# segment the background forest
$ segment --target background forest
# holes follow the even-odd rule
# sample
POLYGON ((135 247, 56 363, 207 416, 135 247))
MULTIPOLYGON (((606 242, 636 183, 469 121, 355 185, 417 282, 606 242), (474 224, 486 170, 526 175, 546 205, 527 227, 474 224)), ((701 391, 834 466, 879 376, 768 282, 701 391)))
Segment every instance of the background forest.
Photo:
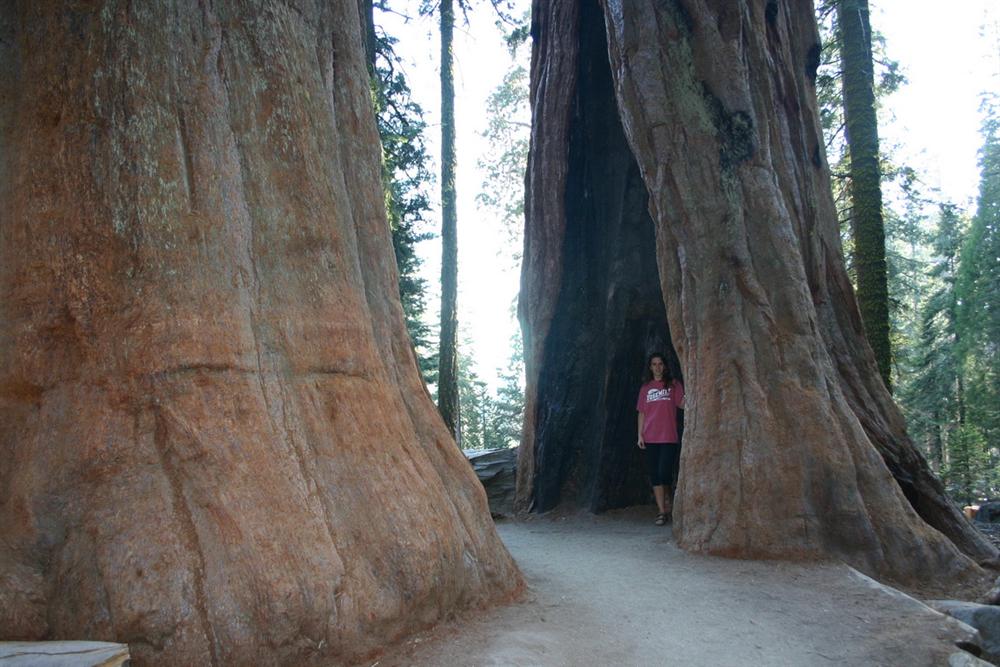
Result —
MULTIPOLYGON (((1000 18, 996 9, 983 11, 978 31, 990 57, 980 64, 979 192, 974 201, 953 201, 933 184, 915 156, 922 137, 875 143, 881 177, 877 244, 884 249, 884 288, 874 299, 886 314, 887 353, 878 356, 914 439, 957 502, 970 503, 1000 496, 1000 142, 1000 18)), ((523 408, 523 359, 513 300, 496 299, 496 285, 516 275, 520 260, 523 219, 523 187, 529 135, 528 74, 530 47, 526 2, 467 1, 458 3, 457 27, 466 44, 476 35, 505 60, 482 106, 457 106, 457 124, 476 125, 475 166, 459 162, 459 195, 476 201, 474 221, 462 220, 458 242, 490 247, 500 267, 498 276, 484 276, 484 266, 457 266, 460 295, 505 316, 510 325, 498 345, 499 326, 490 325, 492 338, 486 339, 459 307, 456 439, 465 450, 511 447, 519 442, 523 408), (463 174, 476 176, 475 192, 462 192, 463 174)), ((435 264, 440 248, 438 129, 411 89, 414 80, 428 96, 427 60, 402 55, 436 46, 441 6, 415 0, 384 0, 375 4, 373 88, 383 146, 386 201, 401 278, 400 289, 408 326, 429 389, 438 392, 438 371, 440 288, 426 264, 435 264)), ((851 58, 849 37, 840 27, 837 1, 818 2, 817 15, 824 43, 818 89, 834 192, 841 218, 845 253, 855 281, 866 232, 857 224, 861 209, 870 204, 851 165, 851 139, 845 118, 845 51, 851 58)), ((870 51, 861 53, 872 69, 878 129, 894 122, 892 102, 908 85, 906 69, 893 59, 893 44, 879 32, 877 11, 872 18, 870 51)), ((459 47, 454 51, 459 71, 478 80, 482 54, 459 47)), ((866 288, 859 287, 867 327, 866 288)), ((952 123, 942 100, 941 123, 952 123)))

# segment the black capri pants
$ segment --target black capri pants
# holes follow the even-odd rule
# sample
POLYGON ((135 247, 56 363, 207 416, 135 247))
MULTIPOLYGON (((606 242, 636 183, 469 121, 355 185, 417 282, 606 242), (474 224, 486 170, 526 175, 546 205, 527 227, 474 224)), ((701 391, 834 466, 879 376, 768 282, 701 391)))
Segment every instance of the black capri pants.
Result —
POLYGON ((680 450, 681 445, 677 443, 645 443, 645 448, 648 473, 653 486, 673 486, 678 474, 680 450))

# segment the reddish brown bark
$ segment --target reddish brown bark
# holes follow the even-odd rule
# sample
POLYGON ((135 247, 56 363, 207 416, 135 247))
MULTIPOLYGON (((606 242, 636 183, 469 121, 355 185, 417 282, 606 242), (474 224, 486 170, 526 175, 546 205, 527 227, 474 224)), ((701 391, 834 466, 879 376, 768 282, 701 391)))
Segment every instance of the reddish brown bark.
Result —
POLYGON ((225 2, 210 9, 197 3, 5 3, 0 11, 0 599, 0 638, 88 638, 129 642, 140 662, 160 664, 325 664, 357 657, 461 607, 509 596, 520 584, 519 575, 492 527, 481 486, 445 428, 420 379, 399 304, 396 271, 381 196, 378 138, 371 109, 356 1, 343 0, 302 9, 275 3, 225 2))

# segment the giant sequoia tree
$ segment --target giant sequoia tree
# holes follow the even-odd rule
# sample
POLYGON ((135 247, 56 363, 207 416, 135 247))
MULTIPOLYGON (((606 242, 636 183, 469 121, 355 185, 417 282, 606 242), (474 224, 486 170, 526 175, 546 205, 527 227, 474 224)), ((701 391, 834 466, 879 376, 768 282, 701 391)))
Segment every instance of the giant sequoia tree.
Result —
POLYGON ((692 0, 584 0, 535 0, 533 20, 532 144, 528 170, 527 221, 521 303, 528 377, 525 438, 520 456, 519 505, 544 509, 565 501, 600 507, 630 502, 623 480, 634 475, 634 400, 644 351, 673 342, 690 396, 674 527, 680 545, 696 551, 748 557, 841 557, 871 573, 902 579, 976 571, 966 554, 983 561, 997 552, 962 519, 906 435, 903 420, 881 380, 844 267, 813 89, 820 48, 811 3, 692 0), (649 193, 647 221, 645 193, 635 192, 630 180, 634 169, 649 193), (648 297, 654 275, 658 307, 648 297), (670 333, 659 323, 665 306, 670 333))
POLYGON ((129 642, 140 661, 158 664, 313 664, 347 660, 464 605, 505 595, 518 585, 518 574, 489 521, 483 490, 453 442, 421 383, 400 308, 391 243, 381 193, 378 141, 362 47, 357 1, 309 3, 181 2, 3 3, 0 7, 0 639, 89 638, 129 642))

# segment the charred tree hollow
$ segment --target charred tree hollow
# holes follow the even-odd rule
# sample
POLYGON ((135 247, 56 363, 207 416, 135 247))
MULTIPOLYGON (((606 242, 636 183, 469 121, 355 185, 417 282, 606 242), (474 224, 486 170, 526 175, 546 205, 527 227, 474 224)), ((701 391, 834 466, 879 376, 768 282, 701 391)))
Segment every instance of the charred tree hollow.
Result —
POLYGON ((654 225, 648 211, 648 194, 623 131, 613 93, 603 20, 596 2, 581 3, 577 84, 573 97, 568 142, 568 171, 564 196, 565 230, 562 247, 562 268, 553 319, 542 347, 536 411, 530 417, 535 423, 535 475, 531 505, 535 511, 546 511, 563 504, 596 512, 648 502, 651 498, 641 451, 636 446, 636 395, 648 353, 663 352, 674 377, 680 377, 680 366, 670 339, 656 256, 654 225))

